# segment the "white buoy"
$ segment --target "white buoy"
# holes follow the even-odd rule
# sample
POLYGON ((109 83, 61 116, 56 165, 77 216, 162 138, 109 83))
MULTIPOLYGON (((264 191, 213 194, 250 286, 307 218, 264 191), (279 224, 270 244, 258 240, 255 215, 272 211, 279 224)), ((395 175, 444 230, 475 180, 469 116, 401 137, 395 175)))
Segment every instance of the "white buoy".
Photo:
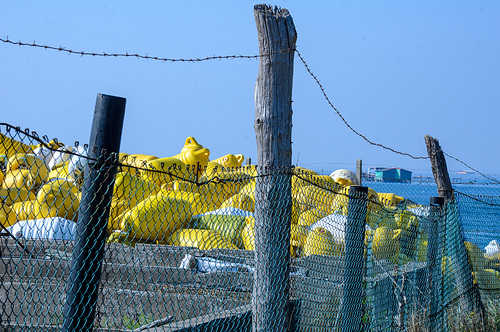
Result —
POLYGON ((357 177, 355 173, 346 169, 338 169, 330 174, 330 177, 336 182, 346 182, 344 181, 337 181, 340 179, 349 180, 352 184, 357 185, 359 185, 357 177))
POLYGON ((492 240, 485 248, 486 251, 485 256, 494 256, 500 253, 500 245, 496 240, 492 240))

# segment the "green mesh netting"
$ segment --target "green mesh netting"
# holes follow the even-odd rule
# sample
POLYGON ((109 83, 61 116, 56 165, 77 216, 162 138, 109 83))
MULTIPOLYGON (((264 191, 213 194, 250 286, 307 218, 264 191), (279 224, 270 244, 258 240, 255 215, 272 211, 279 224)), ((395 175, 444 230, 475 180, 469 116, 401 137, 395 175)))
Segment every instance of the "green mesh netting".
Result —
POLYGON ((178 156, 166 158, 121 154, 97 163, 88 155, 87 146, 68 146, 4 124, 0 128, 0 235, 0 318, 1 326, 16 330, 60 330, 71 311, 67 310, 70 291, 77 291, 76 304, 92 309, 74 319, 78 322, 90 321, 96 331, 185 331, 189 330, 246 331, 285 323, 290 331, 310 331, 457 330, 483 322, 481 318, 495 316, 491 306, 500 291, 500 257, 493 244, 488 252, 483 249, 497 238, 498 198, 456 193, 457 199, 442 206, 429 206, 415 187, 395 184, 389 187, 374 183, 364 190, 302 168, 268 169, 251 166, 225 168, 218 164, 188 166, 178 156), (93 172, 111 174, 116 169, 111 186, 104 188, 111 200, 90 195, 90 188, 101 188, 106 176, 92 180, 93 172), (84 228, 81 221, 83 215, 96 213, 88 208, 92 202, 105 207, 106 213, 95 216, 96 226, 84 228), (87 262, 82 272, 92 280, 84 285, 71 279, 72 267, 79 258, 87 262), (82 243, 103 255, 83 258, 74 249, 82 243))

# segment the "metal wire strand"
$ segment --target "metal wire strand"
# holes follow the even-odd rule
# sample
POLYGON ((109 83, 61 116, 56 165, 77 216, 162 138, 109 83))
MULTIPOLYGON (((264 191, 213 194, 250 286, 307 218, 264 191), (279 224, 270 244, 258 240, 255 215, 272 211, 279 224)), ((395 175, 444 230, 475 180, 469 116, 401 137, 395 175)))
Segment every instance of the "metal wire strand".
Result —
POLYGON ((27 43, 19 41, 16 42, 11 40, 8 38, 0 38, 0 41, 9 44, 21 46, 26 46, 64 52, 69 54, 73 54, 82 56, 105 57, 118 57, 135 58, 149 60, 154 60, 164 62, 200 62, 213 60, 236 59, 256 59, 267 56, 282 53, 293 51, 293 49, 287 49, 265 54, 249 55, 234 55, 210 56, 198 58, 174 58, 151 56, 147 54, 129 53, 128 52, 122 53, 92 52, 71 50, 61 46, 57 47, 53 46, 38 44, 35 42, 31 43, 27 43))

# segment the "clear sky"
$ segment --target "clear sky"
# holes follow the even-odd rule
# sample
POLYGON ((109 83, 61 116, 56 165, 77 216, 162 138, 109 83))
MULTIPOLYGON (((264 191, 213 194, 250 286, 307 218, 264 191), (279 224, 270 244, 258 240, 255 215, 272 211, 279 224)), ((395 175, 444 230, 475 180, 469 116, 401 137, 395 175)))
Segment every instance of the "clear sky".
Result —
MULTIPOLYGON (((500 115, 500 1, 272 1, 291 12, 298 35, 297 47, 323 85, 329 97, 351 126, 371 140, 417 156, 427 156, 423 135, 429 134, 439 139, 444 151, 486 174, 500 174, 499 133, 500 115)), ((128 58, 85 57, 53 51, 0 43, 0 121, 27 128, 70 145, 75 141, 88 142, 96 95, 102 93, 125 97, 127 102, 121 147, 122 152, 150 154, 165 158, 179 153, 187 136, 192 136, 211 151, 211 160, 229 153, 242 154, 256 161, 253 91, 258 68, 258 60, 218 60, 199 63, 174 63, 128 58)), ((0 7, 0 38, 61 47, 78 51, 117 53, 136 53, 158 57, 185 58, 238 54, 251 55, 259 53, 253 8, 258 2, 237 1, 3 1, 0 7)), ((414 170, 430 170, 430 162, 397 155, 369 144, 348 129, 323 98, 320 90, 296 56, 293 95, 293 164, 315 169, 355 168, 355 159, 362 159, 365 172, 369 166, 396 166, 414 170)), ((463 165, 448 159, 449 171, 467 169, 463 165)))

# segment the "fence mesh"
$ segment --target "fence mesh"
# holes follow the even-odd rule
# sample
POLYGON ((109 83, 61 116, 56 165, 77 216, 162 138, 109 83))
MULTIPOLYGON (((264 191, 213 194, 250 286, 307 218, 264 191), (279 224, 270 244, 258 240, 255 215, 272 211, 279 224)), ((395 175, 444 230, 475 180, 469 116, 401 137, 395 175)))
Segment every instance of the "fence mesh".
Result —
POLYGON ((495 324, 500 283, 500 247, 497 242, 500 199, 490 187, 488 197, 456 192, 456 199, 441 206, 431 205, 425 188, 406 185, 370 183, 366 193, 357 186, 354 179, 331 177, 303 168, 272 170, 250 165, 241 166, 242 156, 231 155, 209 162, 207 150, 189 137, 180 154, 169 158, 121 153, 97 162, 86 146, 70 146, 3 124, 0 128, 0 219, 1 227, 0 248, 0 321, 2 327, 24 331, 60 330, 72 311, 68 309, 71 290, 82 290, 95 295, 96 304, 80 302, 79 306, 93 306, 93 316, 76 317, 77 321, 91 320, 96 331, 186 331, 190 329, 218 331, 249 331, 260 326, 264 319, 286 320, 290 331, 460 330, 472 324, 495 324), (81 220, 92 202, 106 205, 106 215, 99 216, 106 234, 106 242, 85 244, 103 248, 103 257, 92 257, 84 272, 95 277, 96 287, 71 280, 72 267, 79 258, 75 250, 83 234, 100 232, 98 225, 85 230, 81 220), (105 189, 112 198, 89 197, 89 186, 101 186, 103 181, 90 179, 92 166, 98 172, 116 168, 113 185, 105 189))

